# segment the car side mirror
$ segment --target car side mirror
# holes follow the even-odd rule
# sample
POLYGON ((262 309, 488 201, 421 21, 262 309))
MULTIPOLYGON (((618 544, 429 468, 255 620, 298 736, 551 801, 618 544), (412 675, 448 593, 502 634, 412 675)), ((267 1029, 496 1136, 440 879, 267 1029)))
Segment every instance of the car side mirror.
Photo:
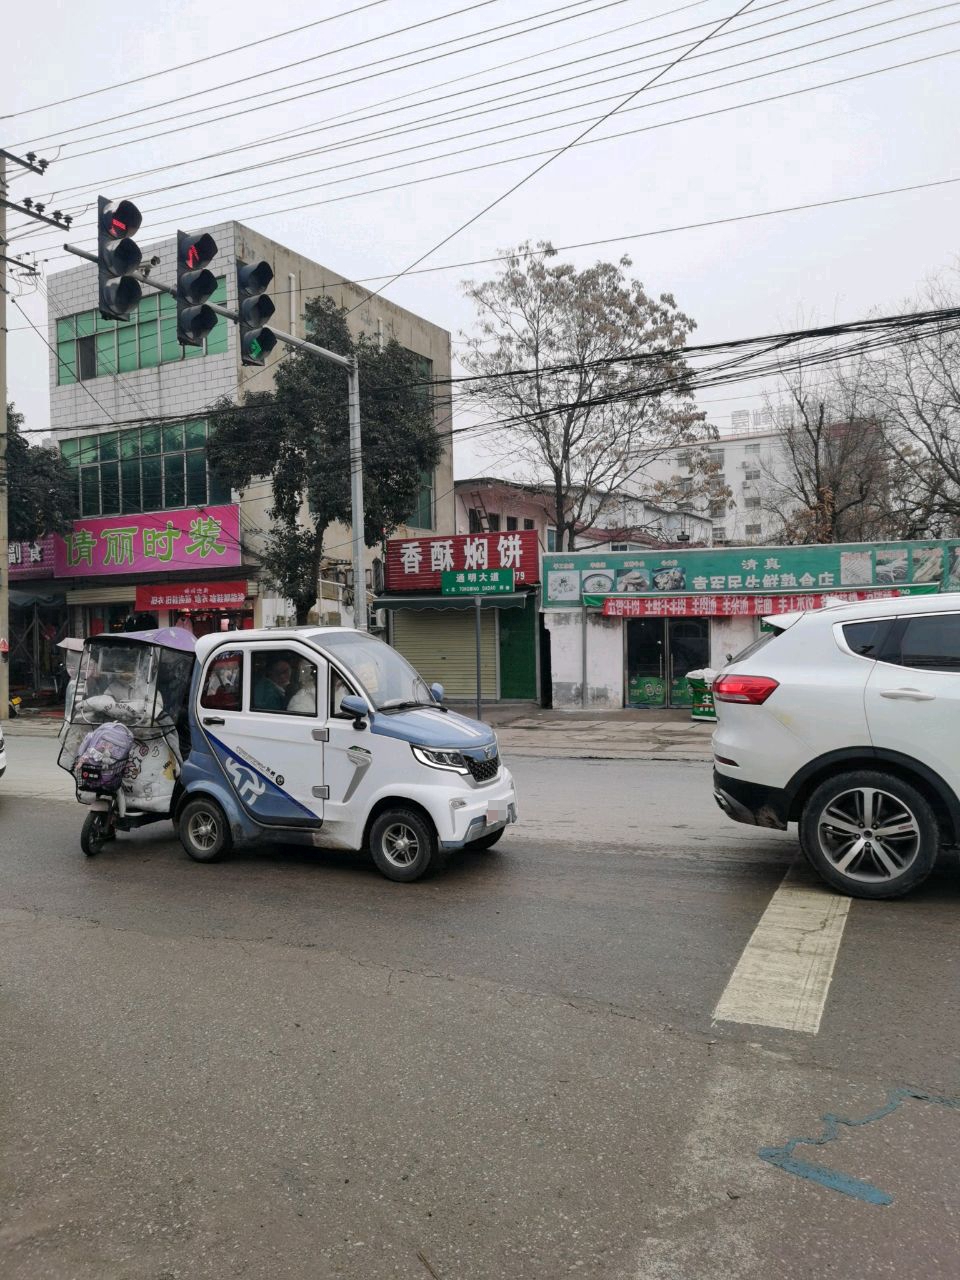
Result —
POLYGON ((445 690, 443 685, 438 682, 434 682, 430 687, 430 691, 435 701, 439 704, 443 704, 445 690))
POLYGON ((340 703, 340 710, 353 719, 353 729, 360 731, 366 728, 366 718, 368 714, 368 710, 365 700, 358 696, 350 695, 343 698, 340 703))

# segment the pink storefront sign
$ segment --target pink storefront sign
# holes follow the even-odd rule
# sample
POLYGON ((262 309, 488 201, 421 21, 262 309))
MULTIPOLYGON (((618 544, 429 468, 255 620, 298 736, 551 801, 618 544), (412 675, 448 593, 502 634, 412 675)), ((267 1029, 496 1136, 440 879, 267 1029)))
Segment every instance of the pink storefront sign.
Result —
POLYGON ((73 522, 73 532, 54 539, 54 568, 57 579, 107 575, 165 573, 178 571, 232 568, 241 565, 239 508, 236 504, 154 512, 150 514, 78 520, 73 522))
POLYGON ((11 580, 37 578, 50 578, 54 577, 55 539, 54 535, 46 535, 33 541, 15 540, 8 543, 8 571, 11 580))

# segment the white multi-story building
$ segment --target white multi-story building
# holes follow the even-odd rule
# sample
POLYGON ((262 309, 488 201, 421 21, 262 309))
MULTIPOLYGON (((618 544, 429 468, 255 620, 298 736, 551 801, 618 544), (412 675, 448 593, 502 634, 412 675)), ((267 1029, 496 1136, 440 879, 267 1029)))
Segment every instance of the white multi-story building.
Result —
POLYGON ((720 433, 706 445, 680 449, 660 461, 651 470, 650 479, 675 485, 681 495, 689 493, 689 505, 700 514, 710 518, 712 545, 744 545, 769 543, 782 535, 786 470, 783 430, 789 423, 789 409, 765 409, 753 412, 739 409, 730 415, 731 424, 728 432, 720 433), (704 478, 696 472, 697 461, 705 453, 711 465, 710 487, 716 490, 714 496, 704 493, 704 478))
MULTIPOLYGON (((52 434, 75 475, 80 517, 65 538, 49 539, 42 555, 32 548, 22 577, 45 577, 44 591, 63 600, 63 627, 78 636, 121 627, 134 611, 153 612, 161 625, 185 621, 198 633, 230 626, 268 625, 291 614, 286 602, 270 595, 261 582, 258 555, 270 518, 270 485, 256 484, 242 495, 226 489, 207 463, 207 410, 222 395, 240 403, 246 392, 272 389, 274 367, 286 348, 280 343, 263 368, 242 366, 236 326, 222 317, 201 348, 184 348, 177 342, 175 299, 145 287, 141 303, 127 322, 104 321, 98 313, 97 266, 85 263, 49 277, 50 402, 52 434)), ((324 294, 351 309, 348 320, 352 333, 393 338, 418 357, 424 378, 450 376, 450 332, 356 285, 339 274, 234 221, 209 228, 219 248, 211 267, 220 284, 212 302, 237 307, 235 261, 268 261, 275 275, 268 292, 276 304, 276 327, 303 338, 306 301, 324 294)), ((435 398, 436 423, 448 442, 436 471, 424 476, 419 502, 405 529, 412 533, 454 529, 454 502, 448 401, 435 398)), ((171 238, 141 247, 156 279, 174 282, 177 243, 171 238)), ((318 585, 318 615, 326 621, 340 620, 336 566, 330 566, 330 583, 318 585)), ((336 525, 324 540, 331 560, 350 563, 350 530, 336 525)), ((368 560, 368 578, 372 575, 374 551, 368 560)))

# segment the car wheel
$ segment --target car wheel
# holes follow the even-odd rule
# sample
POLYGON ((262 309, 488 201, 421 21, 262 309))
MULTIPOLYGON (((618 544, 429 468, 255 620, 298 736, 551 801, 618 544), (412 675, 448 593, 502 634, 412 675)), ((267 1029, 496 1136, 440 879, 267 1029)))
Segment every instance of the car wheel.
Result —
POLYGON ((88 857, 96 856, 101 852, 105 841, 110 838, 108 816, 101 811, 94 810, 87 814, 82 827, 80 840, 83 853, 88 857))
POLYGON ((399 807, 382 812, 372 824, 369 837, 370 852, 377 869, 389 879, 400 882, 411 882, 420 878, 433 866, 438 866, 439 854, 437 838, 431 823, 416 810, 399 807))
POLYGON ((232 843, 228 822, 222 808, 216 801, 202 796, 187 802, 181 811, 177 825, 178 835, 184 849, 190 858, 200 863, 213 863, 230 851, 232 843))
POLYGON ((940 846, 938 823, 929 803, 915 787, 893 775, 869 770, 838 775, 821 784, 805 803, 800 821, 800 837, 805 856, 825 881, 849 895, 862 898, 883 899, 902 896, 922 882, 932 871, 940 846))
POLYGON ((506 827, 500 829, 469 842, 467 848, 471 850, 480 852, 485 851, 495 846, 505 833, 506 827))

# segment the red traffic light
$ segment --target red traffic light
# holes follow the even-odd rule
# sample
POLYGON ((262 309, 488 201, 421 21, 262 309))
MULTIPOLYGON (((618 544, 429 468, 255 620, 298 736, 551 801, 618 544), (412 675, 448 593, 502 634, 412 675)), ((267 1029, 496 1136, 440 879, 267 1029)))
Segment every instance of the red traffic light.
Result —
POLYGON ((119 239, 136 234, 140 228, 142 219, 139 209, 129 200, 105 202, 100 212, 100 230, 110 239, 119 239))

